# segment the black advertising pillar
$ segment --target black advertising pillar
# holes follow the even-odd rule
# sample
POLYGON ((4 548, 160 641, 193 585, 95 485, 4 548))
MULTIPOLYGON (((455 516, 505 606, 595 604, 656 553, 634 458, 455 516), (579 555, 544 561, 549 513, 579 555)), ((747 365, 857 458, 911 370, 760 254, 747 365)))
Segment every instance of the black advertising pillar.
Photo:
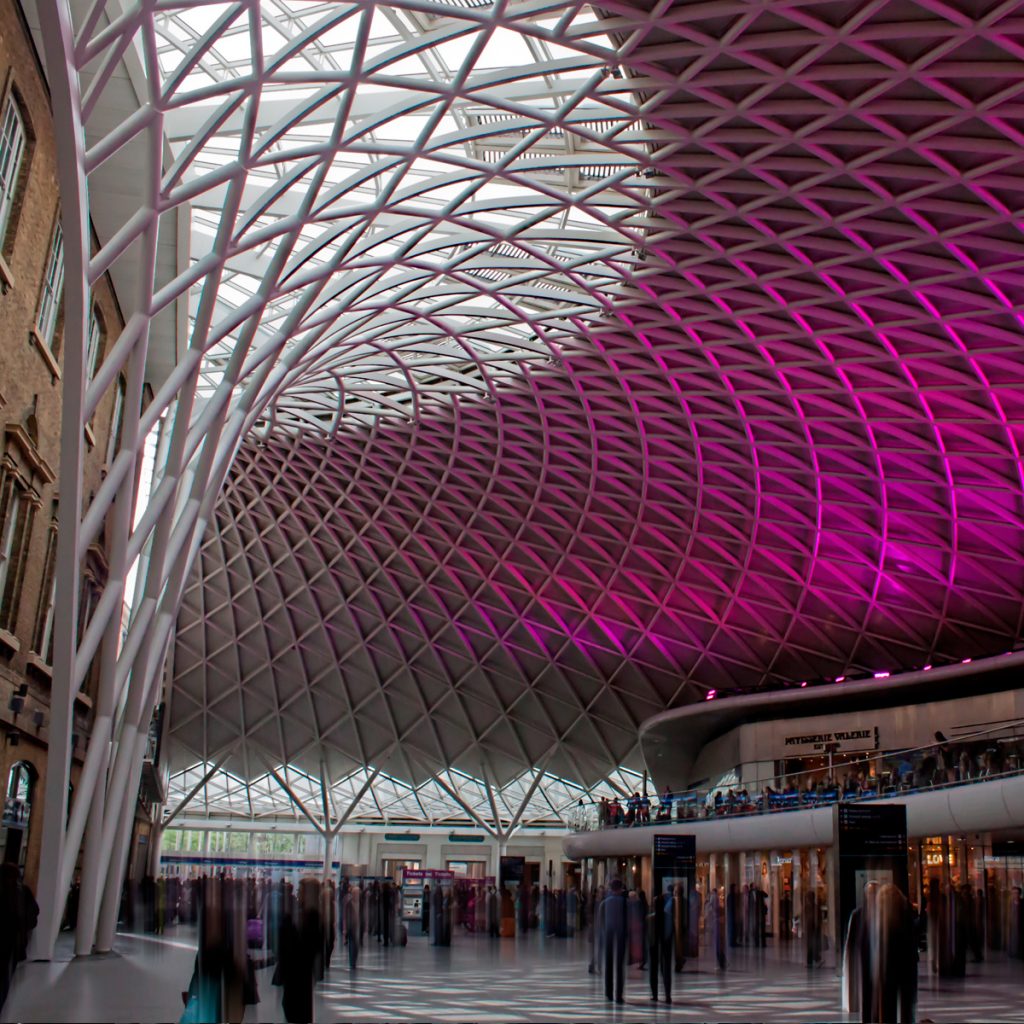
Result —
POLYGON ((678 883, 683 883, 682 896, 687 899, 695 886, 696 873, 696 844, 694 835, 668 834, 655 834, 653 838, 652 865, 652 899, 656 899, 666 887, 678 883))
POLYGON ((834 834, 833 885, 838 911, 835 936, 840 950, 845 940, 848 920, 854 909, 862 904, 865 886, 868 882, 893 883, 909 899, 906 806, 900 804, 841 803, 834 806, 834 834))

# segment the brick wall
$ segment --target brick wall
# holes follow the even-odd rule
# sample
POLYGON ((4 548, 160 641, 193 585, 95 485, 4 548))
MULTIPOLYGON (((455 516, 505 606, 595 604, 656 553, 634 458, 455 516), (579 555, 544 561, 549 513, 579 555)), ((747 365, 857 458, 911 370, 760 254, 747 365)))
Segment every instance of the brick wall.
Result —
MULTIPOLYGON (((34 413, 37 455, 59 476, 61 413, 62 324, 58 321, 56 372, 31 337, 39 303, 44 271, 59 208, 55 146, 48 94, 41 65, 15 0, 0 0, 0 96, 4 100, 14 90, 31 136, 23 163, 15 209, 2 253, 5 265, 0 272, 7 286, 0 300, 0 447, 4 446, 7 426, 23 424, 34 413)), ((13 630, 18 650, 0 644, 0 784, 6 785, 11 764, 27 759, 38 771, 29 832, 26 879, 34 887, 37 872, 48 739, 50 688, 45 665, 31 653, 43 589, 47 543, 54 501, 60 496, 57 479, 40 488, 41 504, 34 518, 13 630), (29 687, 24 709, 15 717, 9 708, 10 697, 23 682, 29 687), (18 745, 11 745, 12 730, 18 730, 18 745), (35 724, 35 712, 42 712, 42 724, 35 724)), ((94 494, 102 482, 114 408, 113 388, 101 402, 94 416, 84 470, 84 494, 94 494)), ((93 298, 106 332, 99 361, 115 341, 124 322, 108 279, 95 288, 93 298)), ((72 778, 86 749, 91 702, 88 690, 76 704, 75 730, 80 736, 72 778)))

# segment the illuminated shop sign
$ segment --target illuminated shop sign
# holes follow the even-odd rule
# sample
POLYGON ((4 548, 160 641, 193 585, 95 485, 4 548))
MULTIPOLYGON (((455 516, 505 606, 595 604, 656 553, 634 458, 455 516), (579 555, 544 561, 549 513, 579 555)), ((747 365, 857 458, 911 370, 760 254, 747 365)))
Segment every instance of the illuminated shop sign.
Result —
POLYGON ((879 745, 879 729, 877 725, 872 727, 792 736, 786 737, 784 743, 787 754, 811 754, 816 753, 865 751, 877 749, 879 745))

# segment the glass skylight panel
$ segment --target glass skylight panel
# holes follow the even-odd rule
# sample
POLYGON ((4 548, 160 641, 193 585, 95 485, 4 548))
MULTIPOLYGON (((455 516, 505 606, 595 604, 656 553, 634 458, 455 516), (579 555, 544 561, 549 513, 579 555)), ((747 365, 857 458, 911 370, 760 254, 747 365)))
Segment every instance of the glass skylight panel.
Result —
MULTIPOLYGON (((380 771, 351 814, 350 822, 369 824, 400 820, 437 826, 446 822, 476 825, 467 808, 489 823, 494 815, 486 782, 451 768, 443 773, 444 786, 433 778, 415 785, 380 771)), ((268 771, 247 781, 222 769, 213 773, 200 794, 184 812, 184 817, 262 817, 306 821, 290 796, 268 771)), ((544 774, 522 812, 521 825, 540 824, 557 827, 566 824, 581 798, 589 804, 602 796, 620 795, 641 788, 640 774, 620 768, 609 778, 589 787, 575 785, 557 776, 544 774)), ((295 796, 318 816, 322 809, 320 780, 290 765, 279 765, 274 769, 295 796)), ((531 770, 492 791, 492 795, 506 826, 516 815, 535 779, 531 770)), ((374 769, 359 768, 329 785, 330 799, 338 810, 347 809, 374 769)), ((172 773, 169 784, 168 808, 176 806, 203 777, 209 766, 200 763, 172 773)))
MULTIPOLYGON (((605 175, 614 182, 630 158, 615 150, 581 162, 574 153, 603 153, 593 125, 606 135, 635 117, 628 100, 604 101, 606 66, 612 48, 589 7, 558 18, 529 16, 524 6, 511 4, 495 22, 488 3, 454 4, 426 12, 397 5, 367 7, 264 0, 254 6, 207 5, 157 16, 159 63, 165 76, 180 75, 204 34, 230 11, 235 13, 174 89, 174 105, 203 126, 237 99, 235 110, 207 137, 184 131, 170 141, 173 153, 190 155, 181 183, 205 176, 219 182, 229 166, 246 175, 226 274, 221 276, 213 333, 232 311, 271 290, 307 311, 293 329, 299 347, 323 333, 337 345, 365 337, 393 331, 403 322, 420 322, 423 351, 405 345, 403 359, 416 363, 416 375, 403 374, 405 389, 431 378, 431 324, 415 311, 435 308, 439 296, 465 296, 441 304, 445 332, 460 331, 466 360, 493 356, 474 319, 457 319, 452 302, 493 309, 500 322, 514 323, 506 295, 497 300, 487 290, 545 277, 552 319, 564 301, 566 314, 575 315, 580 286, 531 253, 548 252, 552 261, 578 263, 588 252, 564 245, 558 252, 540 235, 521 250, 515 238, 556 219, 559 232, 610 230, 599 217, 562 201, 605 175), (265 70, 258 104, 232 88, 250 74, 257 33, 265 70), (488 246, 508 244, 516 255, 497 261, 488 246), (468 250, 436 243, 450 237, 477 247, 468 250), (343 128, 340 146, 331 145, 338 117, 343 128), (581 50, 551 38, 582 38, 581 50), (207 90, 214 80, 225 84, 219 99, 207 90), (276 280, 264 276, 283 258, 276 280), (447 84, 458 78, 466 84, 453 92, 447 84), (590 92, 584 102, 573 94, 581 88, 590 92), (190 90, 206 91, 189 105, 190 90), (324 317, 332 313, 339 319, 329 328, 324 317), (252 138, 242 137, 254 117, 252 138)), ((193 256, 212 255, 234 187, 229 179, 193 200, 193 256)), ((337 381, 354 370, 351 360, 331 375, 329 352, 311 351, 327 403, 316 401, 319 412, 340 400, 337 381)), ((202 374, 207 388, 216 386, 230 348, 245 332, 236 329, 210 350, 202 374)), ((300 372, 294 378, 298 392, 288 407, 314 399, 300 372)), ((525 360, 550 358, 544 345, 520 352, 525 360)), ((520 301, 525 316, 539 304, 527 294, 520 301)), ((509 330, 504 345, 514 354, 518 335, 509 330)), ((452 389, 421 385, 435 397, 452 389)), ((602 289, 609 287, 609 276, 597 266, 602 289)), ((584 281, 587 270, 574 265, 572 274, 584 281)), ((196 283, 193 312, 204 283, 196 283)))

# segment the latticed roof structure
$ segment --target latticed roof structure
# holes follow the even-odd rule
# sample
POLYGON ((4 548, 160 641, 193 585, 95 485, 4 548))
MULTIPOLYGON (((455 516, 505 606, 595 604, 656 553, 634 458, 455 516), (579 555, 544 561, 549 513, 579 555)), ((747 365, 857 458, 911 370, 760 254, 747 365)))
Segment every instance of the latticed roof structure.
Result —
POLYGON ((526 771, 499 787, 448 768, 415 785, 375 769, 360 768, 325 786, 322 772, 311 776, 291 765, 280 765, 252 778, 243 778, 221 768, 211 773, 206 766, 198 764, 174 774, 171 781, 174 793, 196 793, 185 806, 190 819, 232 824, 238 819, 255 822, 270 822, 275 829, 290 822, 305 829, 343 826, 416 823, 438 826, 469 823, 496 835, 530 827, 561 827, 586 821, 597 798, 640 789, 642 777, 621 768, 609 774, 609 780, 589 789, 542 772, 526 771))
MULTIPOLYGON (((138 422, 127 423, 124 450, 63 551, 74 556, 132 482, 144 439, 165 418, 155 491, 133 520, 123 506, 111 564, 140 578, 123 646, 103 669, 113 710, 145 720, 166 650, 173 653, 171 732, 174 769, 214 763, 247 782, 282 764, 333 782, 367 768, 415 787, 452 769, 495 790, 532 770, 588 788, 621 764, 637 769, 636 724, 650 714, 708 693, 886 672, 1005 651, 1022 638, 1022 209, 1020 4, 971 1, 610 3, 244 0, 219 4, 165 1, 60 9, 46 41, 51 66, 69 69, 54 104, 69 129, 65 166, 91 184, 129 156, 141 166, 142 195, 93 259, 68 268, 71 313, 90 276, 129 260, 154 271, 129 310, 129 328, 85 395, 84 417, 125 366, 131 406, 151 325, 176 310, 187 323, 187 347, 138 422), (160 276, 158 227, 188 219, 191 249, 175 274, 160 276), (135 109, 104 104, 124 66, 136 89, 135 109)), ((86 660, 68 628, 54 670, 75 687, 86 660)), ((98 610, 83 645, 98 641, 121 605, 114 597, 98 610)))

